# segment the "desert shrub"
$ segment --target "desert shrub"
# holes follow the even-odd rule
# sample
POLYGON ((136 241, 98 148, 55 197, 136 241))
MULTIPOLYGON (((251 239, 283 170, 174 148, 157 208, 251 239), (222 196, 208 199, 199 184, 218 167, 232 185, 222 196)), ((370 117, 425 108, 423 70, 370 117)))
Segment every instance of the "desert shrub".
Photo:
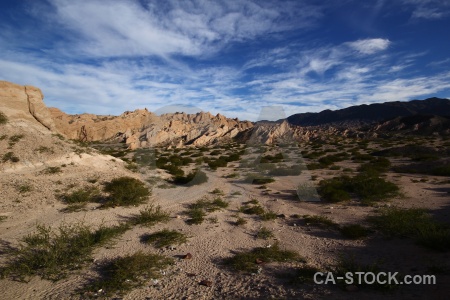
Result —
POLYGON ((277 214, 275 212, 268 210, 270 211, 266 211, 261 215, 261 219, 265 221, 273 220, 277 218, 277 214))
POLYGON ((100 291, 105 296, 111 296, 116 293, 122 294, 135 288, 143 286, 148 282, 148 278, 159 278, 161 275, 161 270, 174 263, 173 259, 155 254, 147 254, 140 252, 138 252, 131 255, 105 260, 96 268, 100 276, 97 278, 87 283, 82 289, 84 291, 89 291, 97 293, 100 291))
POLYGON ((263 215, 265 212, 264 208, 258 204, 253 205, 245 204, 245 205, 240 207, 239 211, 245 214, 263 215))
POLYGON ((278 153, 274 155, 268 155, 261 157, 259 163, 276 163, 281 162, 283 161, 283 157, 282 153, 278 153))
POLYGON ((399 190, 398 186, 379 177, 371 175, 372 174, 361 173, 352 178, 347 188, 351 192, 356 193, 361 200, 366 201, 375 201, 384 200, 393 197, 397 195, 399 190))
POLYGON ((6 116, 3 112, 0 112, 0 125, 6 124, 8 122, 8 118, 6 116))
POLYGON ((190 219, 187 220, 187 223, 191 225, 192 224, 198 224, 196 225, 203 223, 206 214, 203 209, 199 208, 192 208, 187 213, 190 219))
POLYGON ((236 226, 245 225, 247 222, 247 220, 241 217, 237 217, 236 222, 235 220, 235 224, 236 226))
POLYGON ((221 158, 219 158, 215 160, 211 160, 208 162, 208 166, 213 170, 217 170, 217 168, 222 167, 227 167, 227 163, 228 163, 225 159, 221 158))
POLYGON ((330 202, 337 202, 346 201, 350 199, 350 194, 345 190, 346 186, 346 181, 347 183, 350 179, 346 176, 339 177, 328 179, 320 181, 317 191, 324 200, 330 202))
POLYGON ((379 157, 367 163, 361 165, 358 171, 362 172, 371 173, 375 172, 382 173, 387 172, 389 169, 391 165, 390 161, 386 158, 383 157, 379 157))
POLYGON ((173 245, 181 245, 187 241, 186 235, 177 231, 165 229, 151 234, 146 234, 141 237, 141 241, 144 243, 152 243, 155 247, 160 248, 167 247, 173 245))
POLYGON ((369 235, 369 230, 363 226, 359 224, 350 224, 348 225, 342 226, 339 230, 344 237, 351 239, 360 239, 365 237, 369 235))
POLYGON ((41 172, 44 174, 54 174, 61 173, 62 171, 60 167, 47 167, 41 172))
POLYGON ((395 172, 404 173, 415 173, 431 175, 440 176, 450 176, 450 161, 435 161, 431 162, 427 162, 413 163, 405 165, 393 167, 395 172))
POLYGON ((379 215, 369 217, 369 221, 373 223, 376 227, 379 230, 388 237, 407 237, 414 238, 418 244, 433 250, 442 251, 446 251, 450 250, 450 230, 448 226, 434 221, 428 213, 425 210, 413 208, 409 209, 402 209, 394 207, 382 209, 379 215))
POLYGON ((356 153, 352 158, 353 161, 357 162, 370 161, 374 159, 375 159, 375 157, 369 154, 366 154, 356 153))
POLYGON ((308 224, 313 225, 321 227, 330 228, 337 228, 339 227, 338 224, 333 221, 327 217, 326 216, 314 215, 313 216, 309 215, 304 215, 303 217, 307 225, 308 224))
POLYGON ((266 240, 270 238, 274 237, 274 235, 272 231, 265 227, 261 227, 263 228, 260 228, 256 235, 256 236, 258 239, 262 239, 266 240))
POLYGON ((14 135, 9 138, 9 146, 11 147, 13 146, 23 138, 25 136, 22 134, 17 134, 19 135, 14 135))
POLYGON ((405 145, 407 146, 396 147, 374 152, 371 154, 377 156, 407 157, 413 160, 420 161, 435 160, 442 156, 444 156, 449 153, 444 153, 443 151, 439 151, 431 147, 426 146, 414 145, 405 145))
POLYGON ((208 181, 208 177, 206 173, 200 170, 194 170, 185 176, 175 176, 173 180, 172 179, 172 183, 179 185, 186 185, 188 186, 199 185, 208 181))
POLYGON ((303 167, 298 165, 294 165, 289 168, 276 168, 272 170, 269 171, 268 175, 275 176, 297 176, 301 174, 303 167))
POLYGON ((204 217, 205 217, 207 213, 222 209, 228 207, 229 203, 223 200, 219 197, 217 197, 212 200, 210 200, 204 197, 191 204, 188 205, 188 209, 187 214, 190 218, 187 222, 189 224, 200 224, 204 221, 204 217))
POLYGON ((150 190, 146 187, 145 183, 137 179, 130 177, 122 177, 116 178, 105 184, 104 191, 109 193, 109 197, 108 197, 103 205, 107 207, 112 206, 124 206, 137 205, 146 201, 151 194, 150 190))
POLYGON ((220 188, 215 188, 214 190, 209 193, 213 194, 218 195, 220 196, 223 196, 224 194, 223 190, 219 189, 220 188))
POLYGON ((297 253, 292 251, 285 250, 281 250, 278 244, 276 244, 269 248, 265 247, 258 247, 246 252, 242 252, 238 253, 231 257, 224 260, 224 263, 229 266, 236 271, 253 272, 257 271, 259 262, 266 263, 274 262, 278 262, 297 261, 301 259, 297 253))
POLYGON ((54 153, 54 152, 51 148, 44 146, 40 146, 40 147, 35 149, 34 151, 41 153, 54 153))
POLYGON ((338 202, 348 200, 350 199, 350 193, 354 193, 364 202, 378 201, 387 199, 393 197, 398 194, 399 189, 398 186, 379 177, 375 174, 367 173, 361 173, 351 178, 345 175, 321 181, 319 184, 318 192, 324 200, 331 202, 338 202))
POLYGON ((17 156, 15 156, 13 152, 9 152, 5 153, 2 157, 2 162, 4 163, 10 161, 14 163, 17 162, 21 161, 20 160, 17 156))
POLYGON ((100 191, 95 187, 88 187, 84 188, 81 188, 70 193, 67 193, 60 196, 60 199, 64 202, 68 204, 80 203, 97 202, 99 199, 100 195, 100 191))
POLYGON ((16 188, 19 193, 24 193, 31 192, 33 190, 33 186, 29 184, 21 184, 23 185, 18 185, 16 188))
POLYGON ((31 276, 37 275, 43 278, 55 281, 65 277, 70 270, 81 268, 89 259, 94 248, 101 245, 129 229, 127 225, 119 225, 111 227, 102 226, 95 231, 83 224, 79 223, 71 225, 61 224, 57 230, 53 230, 49 227, 38 225, 35 232, 22 239, 22 245, 11 253, 10 260, 1 269, 2 277, 8 276, 24 281, 31 276))
POLYGON ((128 223, 133 225, 137 225, 152 226, 158 223, 165 223, 169 221, 170 217, 168 213, 162 210, 161 206, 156 206, 152 204, 139 211, 141 212, 137 215, 133 216, 129 219, 128 223))

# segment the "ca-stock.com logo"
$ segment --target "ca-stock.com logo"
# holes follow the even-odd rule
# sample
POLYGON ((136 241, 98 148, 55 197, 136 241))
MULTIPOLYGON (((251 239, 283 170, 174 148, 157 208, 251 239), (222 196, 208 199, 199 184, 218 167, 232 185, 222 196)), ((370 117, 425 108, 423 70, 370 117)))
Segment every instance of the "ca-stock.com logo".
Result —
POLYGON ((158 176, 163 168, 171 177, 166 176, 167 181, 175 185, 195 189, 197 185, 206 183, 212 186, 221 186, 225 184, 224 178, 233 185, 243 186, 247 184, 255 184, 263 187, 269 184, 276 185, 277 189, 284 193, 288 193, 302 201, 320 201, 316 187, 302 157, 298 138, 292 128, 285 120, 286 116, 282 106, 268 106, 261 109, 258 119, 250 128, 238 131, 233 127, 226 128, 216 120, 203 120, 192 123, 193 117, 182 116, 181 112, 193 115, 204 111, 197 107, 180 105, 172 105, 160 108, 154 113, 160 117, 140 133, 140 145, 135 152, 133 160, 139 165, 140 169, 152 170, 158 176), (213 137, 204 144, 195 142, 198 138, 213 137), (175 121, 180 127, 177 132, 173 132, 170 127, 175 121), (148 142, 157 135, 159 144, 148 142), (222 174, 225 167, 231 174, 222 174), (198 150, 200 154, 192 153, 198 150))

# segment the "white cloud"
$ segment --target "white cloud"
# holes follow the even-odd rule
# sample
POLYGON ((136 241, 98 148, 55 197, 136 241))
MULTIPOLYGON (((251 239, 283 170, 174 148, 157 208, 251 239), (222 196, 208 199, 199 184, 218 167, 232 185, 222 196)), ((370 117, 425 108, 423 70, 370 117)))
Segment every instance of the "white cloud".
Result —
POLYGON ((389 46, 391 42, 387 39, 377 38, 373 38, 375 39, 367 39, 359 40, 352 42, 348 42, 347 45, 351 48, 363 54, 373 54, 387 49, 389 46))
MULTIPOLYGON (((97 57, 120 56, 140 56, 155 55, 165 58, 174 54, 193 56, 207 56, 225 47, 229 42, 246 40, 282 31, 311 27, 322 15, 319 7, 296 1, 285 1, 282 6, 276 3, 248 0, 204 1, 200 0, 168 1, 162 5, 157 1, 147 1, 147 5, 143 6, 136 0, 114 0, 110 1, 92 0, 50 0, 55 11, 34 10, 73 33, 69 40, 73 53, 97 57)), ((67 48, 67 43, 62 43, 61 47, 67 48)))

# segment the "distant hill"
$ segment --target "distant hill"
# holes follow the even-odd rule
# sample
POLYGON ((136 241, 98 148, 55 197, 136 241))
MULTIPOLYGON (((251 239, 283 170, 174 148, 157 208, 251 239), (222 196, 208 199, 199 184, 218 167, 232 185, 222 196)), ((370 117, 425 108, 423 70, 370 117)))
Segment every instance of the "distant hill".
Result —
POLYGON ((407 102, 402 102, 398 101, 394 102, 377 103, 368 105, 364 105, 354 106, 343 109, 333 111, 329 110, 325 110, 318 113, 303 113, 291 115, 287 119, 290 124, 304 126, 314 126, 334 123, 338 123, 346 124, 350 123, 369 124, 375 122, 383 121, 399 117, 404 117, 416 115, 427 115, 450 116, 450 99, 434 98, 423 100, 414 100, 407 102))

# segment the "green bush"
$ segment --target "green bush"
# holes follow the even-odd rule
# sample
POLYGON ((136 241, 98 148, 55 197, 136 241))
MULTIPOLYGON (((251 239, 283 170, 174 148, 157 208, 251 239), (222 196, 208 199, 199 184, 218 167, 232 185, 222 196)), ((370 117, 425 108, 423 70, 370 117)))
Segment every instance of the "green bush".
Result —
POLYGON ((318 192, 324 200, 331 202, 338 202, 348 200, 350 199, 350 193, 354 193, 364 202, 378 201, 387 199, 396 196, 399 190, 398 186, 393 183, 387 181, 382 178, 378 177, 376 173, 361 173, 351 178, 351 177, 345 175, 321 181, 319 184, 318 192))
POLYGON ((376 172, 380 173, 383 173, 388 171, 391 165, 390 161, 386 158, 382 157, 380 157, 371 161, 360 166, 361 167, 357 170, 361 172, 372 173, 376 172))
POLYGON ((335 228, 335 229, 339 227, 338 224, 333 221, 327 217, 326 216, 314 215, 313 216, 309 215, 304 215, 303 217, 306 223, 309 224, 321 227, 330 228, 335 228))
POLYGON ((49 227, 38 225, 35 233, 29 234, 22 240, 23 244, 17 249, 12 250, 10 259, 1 269, 2 277, 13 277, 22 281, 26 281, 28 277, 37 275, 45 279, 56 281, 65 277, 70 270, 79 269, 88 261, 94 248, 101 245, 129 229, 127 225, 119 225, 111 227, 106 227, 102 226, 96 230, 92 230, 87 226, 80 223, 71 225, 63 224, 55 231, 49 227))
POLYGON ((182 233, 176 231, 166 229, 150 234, 146 234, 141 237, 141 241, 144 243, 150 243, 154 244, 155 247, 160 248, 167 247, 173 245, 180 245, 186 242, 187 240, 187 236, 182 233))
POLYGON ((265 227, 262 227, 258 232, 256 235, 257 238, 260 239, 268 240, 270 238, 274 237, 274 236, 273 232, 265 227))
POLYGON ((151 193, 150 191, 143 182, 137 179, 130 177, 119 177, 121 178, 116 178, 111 181, 106 183, 104 189, 105 192, 109 193, 109 197, 105 200, 108 200, 103 204, 105 207, 116 206, 124 206, 137 205, 142 203, 147 200, 151 193))
POLYGON ((208 177, 206 173, 200 170, 194 170, 185 176, 175 176, 173 180, 172 179, 172 183, 179 185, 185 185, 189 186, 198 185, 202 184, 208 181, 208 177))
POLYGON ((161 206, 156 206, 152 204, 139 211, 139 215, 132 216, 129 221, 129 223, 133 225, 137 225, 152 226, 160 222, 167 223, 170 219, 170 217, 168 213, 162 210, 161 206))
POLYGON ((97 187, 85 187, 87 188, 82 188, 60 196, 61 200, 68 204, 81 203, 96 202, 99 200, 100 192, 97 187))
POLYGON ((225 264, 230 266, 233 270, 237 271, 252 272, 257 272, 258 266, 258 261, 261 261, 265 263, 276 262, 281 262, 296 261, 301 260, 298 254, 292 251, 285 250, 281 250, 278 244, 276 244, 269 248, 266 247, 256 248, 247 252, 241 252, 236 254, 232 257, 225 259, 224 262, 225 264))
POLYGON ((6 116, 3 112, 0 112, 0 125, 6 124, 8 122, 8 118, 6 116))
POLYGON ((303 168, 301 167, 303 166, 295 165, 288 168, 276 168, 268 172, 268 175, 275 176, 297 176, 301 174, 303 168))
POLYGON ((8 152, 4 154, 2 158, 2 162, 4 163, 10 161, 14 163, 17 162, 21 161, 20 160, 17 156, 15 156, 13 152, 8 152))
POLYGON ((131 255, 112 259, 108 259, 100 263, 100 265, 96 268, 100 276, 84 285, 81 291, 88 291, 100 294, 109 297, 117 293, 122 294, 135 288, 143 286, 147 283, 149 278, 159 278, 161 275, 161 270, 174 263, 173 259, 155 254, 145 254, 141 252, 138 252, 131 255))

